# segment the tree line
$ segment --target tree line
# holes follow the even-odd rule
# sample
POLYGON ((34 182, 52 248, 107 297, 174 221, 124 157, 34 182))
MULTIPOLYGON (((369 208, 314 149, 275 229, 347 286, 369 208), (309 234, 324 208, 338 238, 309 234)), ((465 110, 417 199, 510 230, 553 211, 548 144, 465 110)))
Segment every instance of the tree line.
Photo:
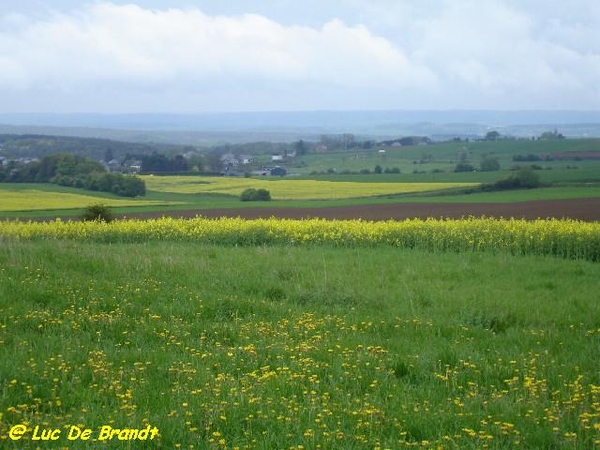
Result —
POLYGON ((23 163, 13 160, 0 167, 0 182, 25 183, 49 183, 95 191, 110 192, 119 196, 130 197, 142 196, 146 194, 145 182, 140 178, 130 175, 125 175, 118 173, 109 173, 101 163, 76 155, 64 153, 54 153, 43 157, 39 160, 23 163))

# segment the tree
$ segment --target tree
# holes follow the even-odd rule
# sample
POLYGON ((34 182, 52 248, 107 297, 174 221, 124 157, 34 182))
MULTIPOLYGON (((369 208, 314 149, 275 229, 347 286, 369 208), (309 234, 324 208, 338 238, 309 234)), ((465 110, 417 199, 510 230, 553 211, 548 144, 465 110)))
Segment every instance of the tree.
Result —
POLYGON ((55 154, 47 155, 40 161, 39 166, 39 170, 36 176, 36 182, 49 182, 56 174, 56 170, 59 162, 62 156, 59 152, 55 154))
POLYGON ((565 137, 555 129, 554 131, 547 131, 541 134, 539 139, 544 140, 557 140, 564 139, 565 137))
POLYGON ((498 140, 501 136, 500 133, 494 130, 495 131, 491 131, 487 132, 484 139, 487 141, 494 141, 498 140))
POLYGON ((349 144, 351 144, 354 142, 355 136, 352 134, 348 133, 344 133, 342 137, 344 146, 344 150, 346 151, 349 144))
POLYGON ((493 190, 529 189, 539 187, 541 184, 539 176, 529 167, 519 169, 516 173, 507 178, 496 181, 493 185, 485 186, 493 190))
POLYGON ((202 155, 197 153, 192 155, 188 158, 188 163, 190 170, 199 171, 197 172, 202 172, 204 168, 204 164, 202 155))
POLYGON ((497 158, 491 157, 485 157, 482 161, 480 166, 480 170, 484 172, 496 171, 500 170, 500 164, 497 158))
POLYGON ((113 214, 109 208, 103 204, 93 204, 85 208, 80 218, 84 221, 96 221, 111 222, 114 218, 113 214))
POLYGON ((519 187, 525 188, 529 189, 539 187, 541 184, 539 174, 535 173, 533 169, 528 167, 520 168, 515 175, 515 179, 519 187))
POLYGON ((222 170, 223 166, 220 153, 216 151, 212 151, 206 155, 204 159, 206 167, 213 172, 218 172, 222 170))
POLYGON ((454 172, 472 172, 475 170, 473 166, 471 164, 467 163, 458 163, 455 167, 454 172))
POLYGON ((301 139, 294 144, 294 149, 296 153, 297 156, 301 156, 307 154, 308 150, 306 143, 301 139))
POLYGON ((249 201, 271 201, 271 196, 269 191, 265 189, 259 189, 249 188, 244 190, 240 196, 240 200, 244 202, 249 201))

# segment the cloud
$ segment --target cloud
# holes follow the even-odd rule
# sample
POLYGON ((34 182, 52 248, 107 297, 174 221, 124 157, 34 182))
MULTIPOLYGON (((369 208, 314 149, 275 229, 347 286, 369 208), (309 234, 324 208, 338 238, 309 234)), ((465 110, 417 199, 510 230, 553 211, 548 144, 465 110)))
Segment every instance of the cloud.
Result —
POLYGON ((295 22, 294 16, 284 17, 284 8, 270 7, 271 2, 254 0, 255 14, 247 14, 249 2, 232 0, 225 11, 211 3, 210 14, 198 7, 167 7, 177 2, 159 2, 162 8, 150 8, 114 0, 61 11, 6 15, 0 18, 0 89, 11 102, 31 102, 32 109, 46 101, 46 110, 61 101, 88 101, 90 109, 102 104, 104 108, 161 110, 181 108, 220 109, 467 108, 530 108, 597 109, 600 104, 600 2, 593 0, 574 0, 569 3, 537 0, 424 0, 417 2, 393 0, 349 0, 340 5, 329 0, 307 0, 303 5, 307 12, 295 22))
POLYGON ((435 81, 435 77, 425 68, 412 65, 401 50, 362 26, 351 27, 336 18, 320 28, 281 25, 263 16, 250 14, 239 16, 208 16, 198 9, 176 9, 152 10, 133 5, 102 3, 68 14, 56 14, 44 21, 23 21, 7 33, 0 34, 0 52, 11 69, 0 76, 0 86, 43 86, 68 89, 74 85, 96 82, 120 82, 147 85, 185 81, 201 82, 220 76, 254 80, 305 81, 347 86, 412 86, 435 81))
POLYGON ((355 0, 355 6, 365 11, 369 26, 379 23, 379 30, 385 36, 394 36, 393 41, 403 43, 405 52, 414 64, 426 67, 437 75, 444 97, 437 99, 439 103, 461 104, 465 107, 480 107, 487 104, 494 107, 533 108, 541 107, 560 108, 597 108, 600 104, 600 90, 594 80, 600 76, 600 3, 592 0, 574 0, 570 2, 553 2, 537 0, 443 0, 416 2, 393 2, 389 0, 355 0))

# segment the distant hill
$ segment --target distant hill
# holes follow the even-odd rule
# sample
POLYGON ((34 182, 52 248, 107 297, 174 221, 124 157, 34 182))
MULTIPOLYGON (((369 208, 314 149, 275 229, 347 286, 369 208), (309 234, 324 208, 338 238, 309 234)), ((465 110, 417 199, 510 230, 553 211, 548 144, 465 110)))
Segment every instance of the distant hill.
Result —
POLYGON ((201 114, 0 114, 0 133, 37 134, 103 138, 144 143, 164 143, 202 145, 211 145, 228 142, 278 141, 287 142, 300 139, 317 141, 321 134, 347 133, 380 139, 399 136, 418 135, 442 139, 454 136, 461 137, 482 136, 491 129, 498 130, 501 134, 523 137, 539 136, 544 131, 558 129, 565 137, 600 137, 600 111, 446 111, 314 111, 292 112, 262 112, 201 114))
POLYGON ((115 158, 124 159, 127 155, 131 158, 156 152, 166 153, 175 152, 181 153, 184 148, 171 145, 147 144, 96 138, 69 136, 60 136, 33 134, 0 134, 0 154, 14 158, 25 157, 35 157, 40 158, 51 153, 69 153, 87 157, 94 160, 106 160, 107 156, 111 155, 109 159, 115 158))

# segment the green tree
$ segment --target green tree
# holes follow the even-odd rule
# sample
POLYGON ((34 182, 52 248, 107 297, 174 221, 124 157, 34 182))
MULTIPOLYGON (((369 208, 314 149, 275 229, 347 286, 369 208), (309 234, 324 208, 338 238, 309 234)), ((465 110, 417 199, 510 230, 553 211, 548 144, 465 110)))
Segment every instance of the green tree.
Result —
POLYGON ((482 161, 480 166, 480 170, 484 172, 487 172, 496 171, 500 170, 500 164, 497 158, 491 157, 485 157, 482 161))
POLYGON ((515 175, 515 179, 519 187, 527 188, 529 189, 539 187, 541 183, 539 175, 535 173, 533 169, 529 167, 525 167, 520 169, 519 169, 515 175))
POLYGON ((296 155, 299 156, 305 155, 308 151, 308 148, 305 142, 301 139, 295 143, 294 146, 294 150, 296 151, 296 155))
POLYGON ((241 193, 240 200, 245 202, 248 201, 271 201, 271 196, 269 191, 265 189, 261 188, 261 189, 248 188, 241 193))
POLYGON ((102 204, 94 204, 86 207, 80 216, 83 221, 96 221, 111 222, 114 218, 114 217, 111 211, 106 205, 102 204))
POLYGON ((555 129, 554 131, 547 131, 541 134, 540 139, 543 140, 549 140, 564 139, 564 136, 555 129))
POLYGON ((455 167, 454 172, 473 172, 475 169, 471 164, 462 162, 460 163, 458 163, 455 167))
POLYGON ((494 130, 492 131, 487 132, 484 139, 487 141, 494 141, 498 140, 501 136, 499 132, 494 130))

